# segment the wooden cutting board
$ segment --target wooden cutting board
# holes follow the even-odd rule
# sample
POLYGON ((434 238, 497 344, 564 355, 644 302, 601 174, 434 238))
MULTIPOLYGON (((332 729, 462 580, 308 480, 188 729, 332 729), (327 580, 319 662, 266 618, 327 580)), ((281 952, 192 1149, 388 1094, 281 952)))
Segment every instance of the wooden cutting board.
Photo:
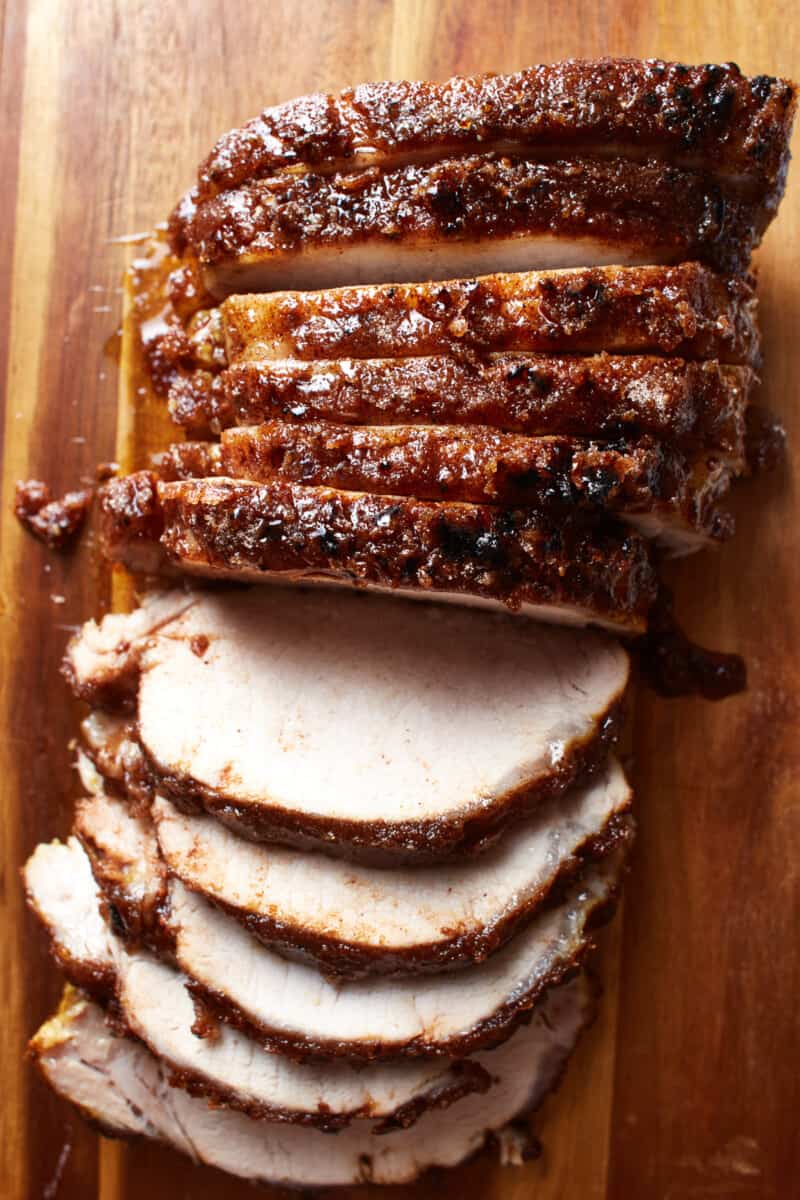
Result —
MULTIPOLYGON (((78 715, 57 672, 69 630, 108 604, 111 583, 87 538, 73 556, 53 556, 21 532, 10 513, 14 480, 33 475, 65 491, 107 458, 139 463, 164 429, 160 416, 145 405, 119 416, 113 332, 120 321, 122 272, 136 250, 132 236, 163 218, 218 134, 273 102, 305 92, 386 77, 436 77, 576 56, 651 55, 694 61, 736 59, 746 71, 800 75, 800 27, 789 3, 556 3, 389 0, 216 0, 167 3, 162 0, 2 0, 0 240, 5 302, 0 310, 0 370, 4 379, 2 550, 0 565, 0 802, 3 924, 0 957, 2 1108, 0 1196, 14 1200, 222 1200, 240 1186, 152 1146, 123 1147, 98 1139, 42 1085, 23 1057, 25 1041, 56 1001, 61 986, 36 925, 24 909, 17 870, 36 841, 66 833, 76 789, 67 748, 78 715)), ((606 990, 600 1019, 572 1062, 565 1085, 540 1116, 544 1155, 523 1170, 499 1170, 484 1161, 393 1195, 432 1198, 445 1188, 470 1200, 631 1200, 727 1197, 784 1200, 800 1187, 800 1024, 797 1020, 800 832, 799 514, 791 471, 742 488, 737 501, 738 537, 720 552, 686 561, 674 570, 681 612, 693 635, 747 655, 751 684, 747 694, 720 704, 637 697, 634 736, 640 836, 623 912, 606 936, 600 967, 606 990)), ((794 446, 800 446, 795 381, 800 375, 797 268, 800 263, 800 167, 758 262, 766 356, 764 398, 784 415, 794 446)))

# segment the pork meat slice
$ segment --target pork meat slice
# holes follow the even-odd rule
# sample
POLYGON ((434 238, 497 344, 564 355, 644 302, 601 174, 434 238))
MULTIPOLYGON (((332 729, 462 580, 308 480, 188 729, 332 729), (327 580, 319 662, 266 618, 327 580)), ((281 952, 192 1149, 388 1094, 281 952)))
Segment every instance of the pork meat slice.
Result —
MULTIPOLYGON (((657 158, 707 170, 778 200, 783 185, 796 96, 791 82, 764 76, 746 78, 735 64, 690 66, 653 59, 604 58, 592 61, 573 60, 531 67, 513 74, 455 77, 444 82, 386 82, 367 84, 335 94, 314 94, 266 109, 247 124, 224 135, 199 169, 196 198, 204 198, 286 167, 305 166, 319 173, 424 161, 446 155, 483 151, 522 152, 543 159, 588 152, 597 157, 624 155, 633 159, 657 158)), ((184 205, 172 223, 177 235, 192 205, 184 205)))
POLYGON ((595 632, 566 631, 534 623, 443 608, 340 595, 335 603, 318 591, 252 589, 226 593, 196 592, 193 603, 152 637, 129 645, 140 672, 137 709, 138 737, 157 787, 170 799, 208 811, 255 838, 351 853, 363 850, 389 858, 439 858, 489 842, 510 822, 526 816, 542 801, 562 793, 589 766, 603 761, 617 733, 619 706, 628 681, 629 657, 615 641, 595 632))
MULTIPOLYGON (((449 1058, 469 1057, 508 1038, 528 1015, 546 989, 568 977, 591 949, 590 929, 612 908, 633 829, 630 817, 622 818, 617 829, 617 849, 587 866, 583 873, 564 888, 557 903, 541 911, 494 955, 466 970, 414 976, 373 976, 357 979, 330 978, 308 963, 292 959, 265 946, 228 915, 174 878, 156 914, 159 929, 149 942, 182 972, 203 1014, 237 1029, 263 1048, 304 1062, 309 1059, 373 1061, 442 1056, 449 1058)), ((93 845, 90 868, 101 891, 109 878, 117 885, 120 861, 114 848, 100 850, 93 845)), ((29 867, 29 896, 40 913, 46 908, 31 884, 29 867)), ((73 961, 56 943, 55 952, 69 970, 73 961)), ((109 915, 117 928, 113 906, 109 915)))
POLYGON ((450 1111, 425 1113, 413 1128, 377 1136, 366 1121, 358 1121, 332 1139, 317 1130, 286 1124, 264 1125, 235 1112, 208 1107, 207 1101, 170 1086, 168 1069, 136 1041, 111 1035, 101 1009, 78 992, 69 992, 57 1015, 42 1027, 31 1043, 31 1053, 51 1086, 96 1125, 117 1136, 154 1138, 169 1144, 190 1157, 249 1180, 303 1186, 410 1182, 432 1166, 454 1166, 492 1143, 499 1148, 501 1161, 520 1161, 519 1152, 525 1148, 512 1121, 535 1110, 558 1081, 571 1050, 591 1014, 591 998, 581 977, 549 993, 520 1037, 490 1055, 498 1080, 487 1096, 468 1097, 450 1111))
POLYGON ((363 285, 312 292, 276 292, 264 295, 232 295, 221 305, 228 364, 261 360, 408 357, 447 354, 485 354, 495 352, 596 353, 602 351, 646 354, 650 352, 744 364, 759 362, 755 293, 751 281, 718 275, 696 262, 675 266, 616 266, 497 274, 438 282, 363 285))
POLYGON ((182 442, 157 456, 153 466, 160 479, 168 481, 217 475, 263 483, 275 480, 390 496, 404 496, 433 500, 535 507, 539 511, 566 516, 579 511, 592 518, 612 513, 679 553, 695 550, 732 533, 732 517, 718 506, 730 487, 732 471, 728 464, 708 455, 691 459, 671 446, 648 438, 610 444, 559 436, 528 438, 482 426, 381 425, 360 427, 324 422, 271 421, 262 425, 224 430, 221 443, 182 442))
POLYGON ((127 614, 107 614, 100 623, 90 620, 81 627, 81 637, 71 639, 69 652, 64 659, 63 670, 69 684, 78 697, 93 704, 114 706, 126 702, 133 692, 139 668, 130 651, 130 646, 140 644, 152 633, 169 622, 191 603, 191 596, 176 588, 166 593, 151 593, 146 604, 127 614))
MULTIPOLYGON (((309 958, 326 971, 343 976, 430 970, 482 961, 504 944, 562 886, 591 859, 611 852, 626 837, 630 790, 620 767, 613 759, 589 781, 548 804, 478 859, 436 867, 372 868, 313 853, 251 843, 237 837, 211 817, 184 814, 162 796, 156 796, 151 810, 165 871, 230 914, 267 945, 309 958)), ((78 802, 75 829, 89 853, 106 865, 105 892, 123 914, 144 907, 146 919, 163 897, 164 883, 155 859, 152 835, 118 798, 103 794, 99 776, 91 795, 78 802), (129 892, 142 874, 149 882, 142 896, 137 889, 130 905, 129 892), (120 890, 120 875, 129 886, 120 890)), ((123 915, 125 927, 140 937, 138 926, 123 915)))
POLYGON ((525 436, 564 436, 608 440, 653 436, 690 454, 711 453, 735 470, 744 468, 745 416, 755 376, 748 368, 670 358, 624 355, 562 356, 505 353, 476 359, 449 357, 242 362, 223 371, 214 387, 187 397, 170 394, 170 415, 194 437, 218 432, 232 425, 254 425, 277 419, 298 422, 328 421, 356 425, 483 425, 525 436))
POLYGON ((589 926, 596 913, 609 910, 619 880, 622 850, 588 867, 584 877, 567 888, 561 904, 543 911, 493 956, 465 971, 401 977, 372 976, 357 980, 329 979, 311 965, 288 959, 263 945, 226 914, 174 880, 163 922, 174 942, 176 962, 190 981, 190 991, 224 1022, 233 1025, 266 1048, 289 1056, 374 1060, 432 1056, 465 1057, 501 1043, 523 1022, 546 989, 567 977, 590 949, 589 926))
POLYGON ((183 238, 203 266, 204 285, 216 296, 290 288, 310 289, 349 284, 452 278, 482 273, 626 263, 673 263, 696 259, 724 272, 743 273, 773 211, 761 198, 749 200, 707 174, 649 160, 641 163, 620 159, 575 158, 546 162, 495 154, 480 154, 384 169, 375 167, 353 173, 278 172, 200 202, 182 228, 183 238))
POLYGON ((242 582, 327 584, 398 593, 406 598, 471 605, 536 617, 542 621, 597 626, 626 635, 642 633, 658 589, 649 543, 635 532, 606 522, 588 523, 581 514, 558 518, 539 509, 433 501, 295 484, 281 480, 260 484, 226 478, 162 482, 150 471, 110 481, 100 492, 101 534, 105 556, 134 570, 242 582))
POLYGON ((258 1048, 244 1035, 228 1025, 203 1026, 179 970, 142 950, 128 951, 108 930, 101 915, 104 900, 87 866, 86 856, 73 838, 66 844, 39 845, 24 870, 28 897, 70 979, 96 982, 99 963, 108 977, 107 995, 113 996, 115 1018, 170 1068, 172 1080, 192 1093, 260 1119, 311 1125, 334 1132, 356 1119, 370 1119, 378 1132, 412 1125, 427 1108, 445 1108, 473 1092, 484 1092, 492 1085, 492 1055, 481 1060, 409 1060, 354 1067, 341 1061, 324 1064, 303 1064, 258 1048), (75 919, 80 920, 85 945, 76 947, 75 919), (85 959, 75 957, 82 948, 85 959))

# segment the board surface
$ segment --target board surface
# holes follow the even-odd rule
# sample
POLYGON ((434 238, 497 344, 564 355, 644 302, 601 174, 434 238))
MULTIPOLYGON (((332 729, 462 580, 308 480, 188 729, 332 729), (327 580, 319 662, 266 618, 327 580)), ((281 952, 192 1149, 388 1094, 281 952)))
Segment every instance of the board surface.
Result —
MULTIPOLYGON (((120 320, 122 272, 137 251, 134 236, 164 217, 216 136, 271 103, 315 89, 334 89, 369 79, 440 77, 575 56, 654 55, 691 62, 737 60, 745 71, 800 76, 800 25, 789 3, 595 3, 435 0, 196 0, 181 5, 155 0, 2 0, 0 246, 0 374, 5 379, 0 577, 0 860, 2 864, 0 1196, 9 1200, 221 1200, 238 1186, 154 1146, 125 1147, 99 1140, 45 1088, 23 1057, 25 1040, 57 1000, 61 983, 20 894, 18 868, 36 841, 66 833, 76 789, 67 748, 78 715, 57 672, 68 631, 108 603, 111 585, 88 537, 73 556, 52 555, 23 533, 10 513, 15 479, 45 478, 57 494, 92 476, 98 460, 141 461, 162 430, 159 414, 142 407, 119 422, 113 332, 120 320)), ((791 470, 743 487, 736 503, 739 535, 721 551, 685 562, 673 571, 680 611, 693 635, 748 657, 750 690, 720 705, 637 696, 634 736, 640 836, 623 912, 605 938, 601 969, 606 991, 599 1022, 578 1050, 564 1086, 538 1121, 545 1153, 523 1170, 499 1170, 482 1161, 447 1177, 446 1188, 467 1200, 636 1200, 726 1197, 781 1200, 794 1194, 800 1174, 800 1026, 796 1013, 800 895, 800 670, 799 661, 800 513, 791 470)), ((800 261, 800 165, 758 261, 765 348, 764 400, 783 414, 794 449, 800 448, 796 379, 800 376, 798 265, 800 261)), ((391 1195, 433 1198, 446 1184, 435 1179, 391 1195)))

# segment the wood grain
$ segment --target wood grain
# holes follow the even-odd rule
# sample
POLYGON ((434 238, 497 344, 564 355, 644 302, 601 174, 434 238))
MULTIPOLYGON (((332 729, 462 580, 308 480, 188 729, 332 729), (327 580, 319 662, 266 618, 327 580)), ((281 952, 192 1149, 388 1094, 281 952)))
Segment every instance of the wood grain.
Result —
MULTIPOLYGON (((3 936, 0 945, 2 1120, 0 1195, 9 1200, 200 1200, 229 1196, 235 1184, 152 1146, 122 1147, 99 1141, 48 1092, 23 1060, 24 1042, 57 998, 59 983, 19 891, 18 868, 35 841, 66 832, 74 789, 66 746, 77 717, 56 672, 68 629, 107 604, 110 584, 88 540, 74 556, 55 557, 24 536, 9 513, 14 479, 35 475, 64 490, 117 452, 134 458, 154 436, 152 411, 137 410, 117 441, 116 367, 103 349, 119 318, 121 275, 136 246, 118 241, 161 220, 218 133, 280 98, 370 79, 511 68, 571 55, 652 54, 692 61, 736 59, 746 71, 800 75, 800 44, 795 11, 788 3, 589 3, 527 4, 506 0, 466 5, 457 0, 196 1, 179 7, 159 0, 6 0, 2 7, 0 239, 4 302, 0 311, 0 370, 5 380, 0 578, 0 736, 3 936)), ((682 612, 696 635, 747 654, 752 685, 746 695, 717 706, 639 696, 634 726, 641 835, 623 917, 607 934, 602 971, 607 989, 600 1021, 581 1047, 562 1090, 541 1115, 545 1154, 523 1171, 498 1171, 481 1162, 448 1176, 447 1189, 471 1198, 571 1200, 728 1197, 783 1200, 795 1193, 800 1176, 797 928, 800 896, 798 616, 798 504, 791 471, 741 489, 738 538, 721 552, 684 563, 674 572, 682 612)), ((766 346, 765 399, 784 415, 794 445, 800 444, 794 381, 800 371, 796 277, 800 237, 800 181, 796 178, 758 261, 766 346)), ((435 1180, 394 1195, 432 1198, 444 1185, 435 1180)))

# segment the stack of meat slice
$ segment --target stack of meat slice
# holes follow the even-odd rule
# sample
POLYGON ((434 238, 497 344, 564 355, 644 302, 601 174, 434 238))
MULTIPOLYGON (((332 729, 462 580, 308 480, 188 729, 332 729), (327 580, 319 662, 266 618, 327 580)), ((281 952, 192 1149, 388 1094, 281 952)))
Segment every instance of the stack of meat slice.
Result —
POLYGON ((170 243, 132 273, 131 322, 151 385, 192 440, 164 446, 147 467, 102 489, 102 539, 110 560, 171 581, 132 613, 88 623, 69 648, 65 670, 75 694, 89 704, 78 761, 84 789, 69 842, 39 846, 25 870, 29 897, 75 990, 32 1043, 52 1085, 113 1131, 157 1137, 240 1176, 304 1185, 411 1180, 429 1166, 456 1164, 491 1142, 509 1162, 531 1149, 522 1118, 550 1091, 594 1006, 582 966, 594 925, 612 909, 632 834, 629 790, 615 753, 629 658, 611 634, 642 635, 657 596, 659 554, 690 552, 732 533, 721 498, 753 464, 753 395, 761 356, 749 257, 776 211, 785 182, 795 89, 779 79, 743 77, 737 67, 606 60, 435 84, 378 84, 281 105, 220 140, 170 221, 170 243), (258 581, 347 586, 451 603, 451 608, 309 588, 230 588, 258 581))
POLYGON ((145 1131, 183 1146, 176 1122, 200 1158, 249 1177, 301 1184, 409 1180, 428 1166, 458 1163, 492 1138, 507 1158, 526 1154, 525 1128, 512 1125, 546 1096, 592 1010, 592 995, 579 972, 595 922, 613 903, 631 836, 630 791, 613 753, 628 674, 628 655, 608 636, 404 602, 281 590, 159 593, 132 614, 88 624, 71 645, 65 666, 75 692, 94 706, 85 724, 78 764, 87 795, 77 805, 74 838, 38 847, 25 870, 28 895, 71 982, 83 991, 33 1045, 53 1084, 114 1129, 145 1131), (97 1003, 112 1006, 117 1026, 136 1041, 99 1040, 97 1003), (340 1131, 330 1150, 318 1130, 340 1131), (229 1111, 211 1118, 208 1101, 229 1111), (189 1094, 173 1096, 164 1079, 189 1094))

